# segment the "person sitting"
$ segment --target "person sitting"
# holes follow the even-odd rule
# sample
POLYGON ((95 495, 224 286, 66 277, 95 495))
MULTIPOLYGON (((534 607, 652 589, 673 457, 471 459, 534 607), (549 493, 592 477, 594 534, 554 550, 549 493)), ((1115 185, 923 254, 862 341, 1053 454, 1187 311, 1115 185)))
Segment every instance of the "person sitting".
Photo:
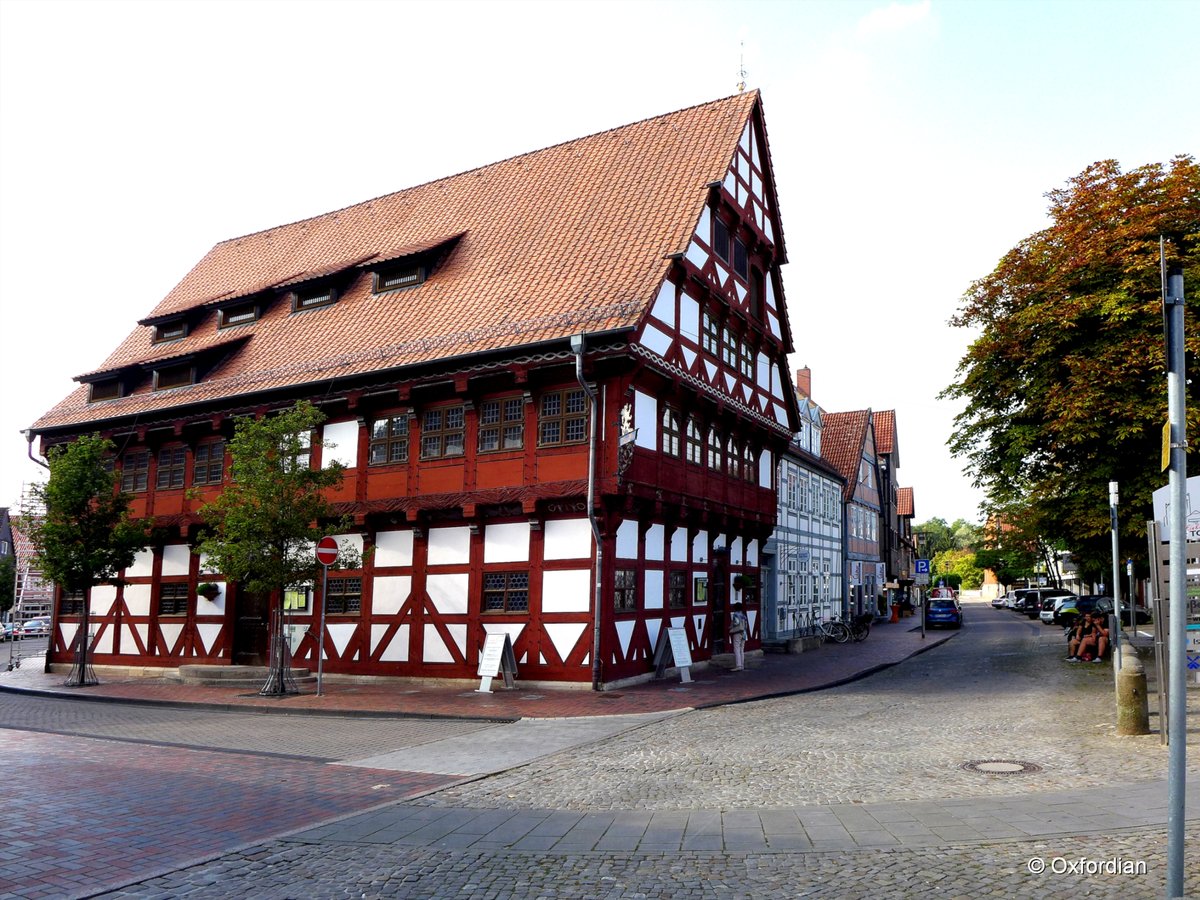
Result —
POLYGON ((1083 646, 1092 636, 1092 625, 1090 612, 1077 617, 1068 634, 1068 662, 1082 662, 1081 654, 1083 646))
POLYGON ((1083 632, 1075 647, 1072 661, 1083 661, 1088 660, 1094 663, 1101 663, 1109 645, 1109 631, 1103 615, 1095 613, 1086 613, 1083 617, 1085 621, 1083 632))

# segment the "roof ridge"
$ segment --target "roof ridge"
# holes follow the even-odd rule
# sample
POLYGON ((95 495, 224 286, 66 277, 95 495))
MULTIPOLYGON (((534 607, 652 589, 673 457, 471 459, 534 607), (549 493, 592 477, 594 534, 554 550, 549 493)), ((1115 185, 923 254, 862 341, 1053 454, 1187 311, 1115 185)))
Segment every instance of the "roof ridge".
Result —
POLYGON ((213 245, 213 249, 221 246, 305 223, 322 219, 419 189, 425 188, 538 154, 664 118, 675 116, 697 109, 723 104, 740 97, 759 97, 760 90, 756 88, 745 92, 699 103, 668 112, 650 116, 637 120, 513 155, 505 158, 392 191, 321 213, 220 240, 213 245))

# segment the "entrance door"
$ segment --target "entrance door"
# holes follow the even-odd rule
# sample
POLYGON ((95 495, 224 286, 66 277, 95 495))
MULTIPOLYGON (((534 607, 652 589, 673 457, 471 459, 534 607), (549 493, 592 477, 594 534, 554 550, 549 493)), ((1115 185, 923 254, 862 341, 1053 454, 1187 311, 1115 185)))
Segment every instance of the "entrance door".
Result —
POLYGON ((238 591, 234 629, 233 651, 232 660, 235 665, 248 665, 263 666, 267 665, 268 651, 268 626, 270 606, 270 594, 256 594, 238 591))
POLYGON ((709 587, 712 600, 712 624, 711 633, 713 654, 723 653, 727 651, 726 629, 727 599, 729 580, 729 550, 719 548, 713 552, 713 569, 709 587))

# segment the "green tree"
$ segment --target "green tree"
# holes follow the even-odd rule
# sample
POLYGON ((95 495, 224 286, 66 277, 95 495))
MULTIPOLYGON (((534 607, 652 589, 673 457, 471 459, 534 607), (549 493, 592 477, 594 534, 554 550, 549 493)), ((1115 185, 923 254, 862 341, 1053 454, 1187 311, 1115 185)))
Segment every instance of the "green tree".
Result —
POLYGON ((982 584, 983 572, 976 563, 975 553, 967 549, 954 549, 944 551, 935 556, 932 562, 931 582, 935 584, 944 580, 948 586, 970 590, 978 590, 982 584))
POLYGON ((264 419, 239 419, 228 447, 232 478, 220 495, 199 511, 210 530, 197 549, 208 558, 208 566, 237 582, 241 591, 272 596, 272 611, 270 627, 271 669, 263 694, 286 694, 287 657, 283 635, 282 599, 284 590, 312 582, 319 568, 314 555, 314 543, 327 533, 347 531, 351 523, 344 519, 334 521, 325 491, 341 483, 343 467, 336 463, 317 470, 310 466, 310 440, 315 429, 325 417, 310 403, 300 402, 295 407, 264 419))
POLYGON ((121 570, 131 565, 137 552, 145 546, 149 537, 146 524, 130 516, 130 496, 117 490, 117 476, 111 465, 114 448, 112 442, 91 434, 47 453, 50 475, 48 481, 32 486, 33 503, 42 510, 40 515, 23 517, 20 526, 30 537, 36 549, 36 563, 46 579, 66 591, 83 593, 84 598, 74 665, 66 683, 75 687, 97 683, 88 661, 90 596, 93 585, 115 578, 121 570))
MULTIPOLYGON (((1116 161, 1098 162, 1049 195, 1051 223, 1007 253, 993 272, 971 285, 952 324, 980 332, 958 367, 959 380, 941 395, 966 402, 949 443, 954 454, 965 458, 990 505, 1003 509, 1018 501, 1044 547, 1069 546, 1084 571, 1101 571, 1110 552, 1108 481, 1121 483, 1122 554, 1145 560, 1144 526, 1152 490, 1165 481, 1158 470, 1161 426, 1167 414, 1160 298, 1159 239, 1165 238, 1167 256, 1183 260, 1186 279, 1195 285, 1200 272, 1200 171, 1192 156, 1179 156, 1167 165, 1153 164, 1123 172, 1116 161)), ((1200 423, 1200 382, 1193 380, 1188 389, 1190 428, 1200 423)), ((1191 328, 1186 347, 1193 354, 1200 350, 1200 331, 1191 328)))

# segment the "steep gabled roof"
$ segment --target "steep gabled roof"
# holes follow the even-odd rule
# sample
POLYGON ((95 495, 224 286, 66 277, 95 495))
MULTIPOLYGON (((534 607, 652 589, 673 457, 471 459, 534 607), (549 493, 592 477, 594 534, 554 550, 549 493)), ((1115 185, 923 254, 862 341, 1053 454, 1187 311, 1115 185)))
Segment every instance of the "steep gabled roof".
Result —
POLYGON ((337 303, 296 314, 277 301, 260 320, 237 329, 249 339, 213 363, 200 383, 158 392, 142 392, 90 405, 84 384, 33 425, 38 430, 100 421, 487 352, 503 352, 584 332, 600 333, 634 329, 646 314, 675 254, 685 252, 713 183, 724 177, 747 121, 761 107, 757 91, 751 91, 529 153, 323 215, 218 243, 91 375, 132 370, 217 345, 215 307, 321 277, 341 278, 337 303), (382 261, 422 253, 437 265, 434 274, 423 283, 392 294, 373 294, 370 267, 382 261), (186 315, 193 325, 187 336, 168 345, 152 343, 155 324, 186 315))
POLYGON ((909 487, 899 487, 897 490, 897 515, 900 517, 906 517, 911 518, 915 516, 913 488, 909 487))
MULTIPOLYGON (((875 428, 876 450, 880 455, 897 454, 898 450, 896 446, 896 418, 894 410, 885 410, 872 413, 875 428)), ((894 460, 894 464, 899 467, 898 460, 894 460)))
POLYGON ((822 456, 832 464, 845 479, 843 497, 845 501, 851 500, 858 482, 858 471, 869 424, 871 420, 871 409, 849 412, 825 413, 821 441, 822 456))

